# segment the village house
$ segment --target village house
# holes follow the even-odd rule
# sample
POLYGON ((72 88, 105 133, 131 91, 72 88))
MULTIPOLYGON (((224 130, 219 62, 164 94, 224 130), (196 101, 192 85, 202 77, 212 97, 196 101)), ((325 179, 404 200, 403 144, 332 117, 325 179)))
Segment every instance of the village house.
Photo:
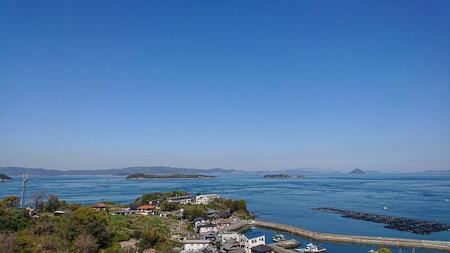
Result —
POLYGON ((241 247, 243 247, 246 251, 246 253, 251 253, 251 248, 260 245, 265 245, 265 236, 263 233, 255 231, 252 231, 241 235, 240 241, 241 247))
POLYGON ((136 210, 140 213, 138 214, 146 215, 150 214, 154 214, 154 212, 155 206, 151 205, 142 205, 136 208, 136 210))
POLYGON ((198 251, 207 247, 210 243, 210 241, 206 240, 185 240, 183 250, 180 252, 184 253, 187 252, 191 253, 194 251, 198 251))
POLYGON ((217 233, 212 231, 204 233, 200 233, 199 235, 202 240, 208 240, 212 242, 216 242, 217 240, 217 233))
POLYGON ((92 208, 97 210, 98 211, 105 211, 107 209, 107 205, 104 203, 96 203, 96 204, 92 206, 92 208))
POLYGON ((220 237, 221 244, 223 244, 228 241, 233 240, 239 243, 240 238, 240 234, 236 232, 223 232, 219 235, 220 237))
POLYGON ((192 203, 192 196, 190 195, 183 195, 185 196, 181 196, 171 197, 167 198, 168 203, 184 204, 188 204, 192 203))
POLYGON ((197 227, 198 229, 198 233, 203 234, 201 233, 213 232, 217 232, 218 230, 218 228, 216 224, 202 224, 197 227))
POLYGON ((125 209, 119 210, 113 212, 112 215, 128 215, 135 214, 136 212, 136 210, 133 210, 129 208, 125 209))
POLYGON ((255 246, 251 248, 251 252, 254 253, 274 253, 274 249, 269 246, 261 244, 262 245, 255 246))
POLYGON ((245 249, 242 249, 238 240, 233 239, 229 239, 224 241, 222 240, 220 252, 223 253, 228 253, 232 252, 241 251, 241 253, 245 253, 245 249))
POLYGON ((203 195, 199 195, 195 197, 195 203, 198 204, 209 204, 212 200, 217 199, 218 199, 221 197, 217 194, 205 194, 203 195))
POLYGON ((216 224, 218 226, 218 230, 222 230, 232 225, 236 222, 235 220, 230 218, 228 219, 218 218, 220 219, 216 219, 211 222, 212 224, 216 224))
POLYGON ((203 224, 207 223, 207 219, 206 219, 202 217, 196 217, 193 221, 193 226, 196 228, 198 228, 198 226, 203 224))
POLYGON ((220 210, 208 209, 206 213, 207 213, 208 218, 216 219, 227 218, 231 217, 231 215, 230 211, 226 210, 222 211, 220 210))

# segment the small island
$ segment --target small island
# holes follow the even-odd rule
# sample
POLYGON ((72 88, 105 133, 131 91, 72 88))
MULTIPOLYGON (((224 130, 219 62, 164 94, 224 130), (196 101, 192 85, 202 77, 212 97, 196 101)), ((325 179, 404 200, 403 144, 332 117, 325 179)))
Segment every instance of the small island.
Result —
POLYGON ((136 180, 157 179, 213 179, 217 177, 215 176, 204 175, 194 174, 183 174, 163 175, 152 174, 134 173, 136 174, 131 174, 126 177, 127 180, 136 180))
POLYGON ((12 180, 12 178, 5 174, 0 173, 0 181, 7 181, 12 180))
POLYGON ((348 173, 351 174, 366 174, 365 171, 362 170, 358 168, 355 169, 348 173))
POLYGON ((264 178, 269 179, 304 179, 304 175, 295 176, 293 175, 281 174, 277 174, 275 175, 264 175, 264 178))

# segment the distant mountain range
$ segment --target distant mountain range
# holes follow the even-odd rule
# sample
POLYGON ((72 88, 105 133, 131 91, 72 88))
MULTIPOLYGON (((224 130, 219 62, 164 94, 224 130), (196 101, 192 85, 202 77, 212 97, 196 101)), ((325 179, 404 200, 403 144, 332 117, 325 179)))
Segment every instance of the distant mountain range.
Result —
MULTIPOLYGON (((10 176, 14 176, 26 174, 31 175, 53 176, 64 175, 120 175, 124 176, 137 173, 165 175, 184 174, 202 174, 225 173, 265 174, 271 173, 274 174, 288 174, 293 175, 316 174, 333 174, 340 175, 351 174, 355 175, 360 174, 368 174, 389 173, 372 170, 366 170, 356 169, 348 173, 330 169, 294 169, 272 170, 264 170, 258 171, 242 170, 215 168, 207 169, 185 168, 162 166, 141 166, 137 167, 130 167, 114 169, 82 170, 62 170, 38 168, 14 167, 0 167, 0 173, 2 173, 10 176)), ((427 174, 450 174, 450 170, 424 170, 426 171, 406 172, 390 172, 396 174, 422 173, 427 174)))
POLYGON ((240 172, 237 170, 216 168, 210 169, 177 168, 177 167, 153 166, 149 167, 131 167, 116 169, 83 170, 60 170, 37 168, 13 167, 0 167, 0 172, 7 175, 14 176, 26 174, 33 175, 51 176, 66 175, 127 175, 136 173, 168 175, 169 174, 200 174, 204 173, 208 174, 213 173, 231 173, 240 172))

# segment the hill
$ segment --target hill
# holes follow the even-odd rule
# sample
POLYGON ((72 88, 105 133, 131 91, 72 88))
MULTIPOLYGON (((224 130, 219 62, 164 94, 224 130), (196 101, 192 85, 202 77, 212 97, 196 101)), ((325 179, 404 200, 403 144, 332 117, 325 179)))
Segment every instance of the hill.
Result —
POLYGON ((362 170, 358 168, 355 169, 348 173, 351 174, 365 174, 367 173, 362 170))
POLYGON ((48 176, 71 175, 126 175, 139 173, 148 174, 158 174, 162 175, 173 174, 200 174, 223 173, 229 173, 238 172, 237 170, 223 169, 219 168, 207 169, 179 168, 175 167, 157 166, 150 167, 131 167, 116 169, 83 170, 58 170, 38 168, 10 167, 0 167, 0 173, 11 175, 20 175, 24 174, 35 175, 48 176))

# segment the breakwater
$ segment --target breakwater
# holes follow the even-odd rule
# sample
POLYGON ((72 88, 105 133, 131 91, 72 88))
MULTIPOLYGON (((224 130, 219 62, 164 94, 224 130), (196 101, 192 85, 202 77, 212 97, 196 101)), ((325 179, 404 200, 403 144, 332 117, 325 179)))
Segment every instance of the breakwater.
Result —
POLYGON ((387 246, 405 248, 419 248, 444 251, 450 252, 450 242, 444 241, 420 240, 396 238, 382 237, 361 236, 345 235, 324 233, 320 233, 286 225, 256 220, 245 223, 248 226, 256 226, 290 233, 315 240, 338 243, 356 244, 367 245, 387 246))
POLYGON ((385 228, 414 233, 423 235, 428 234, 435 232, 450 231, 450 225, 430 221, 420 220, 382 215, 367 213, 345 210, 335 208, 326 207, 322 208, 313 208, 313 210, 334 213, 338 214, 345 218, 348 218, 373 222, 385 224, 385 228))

